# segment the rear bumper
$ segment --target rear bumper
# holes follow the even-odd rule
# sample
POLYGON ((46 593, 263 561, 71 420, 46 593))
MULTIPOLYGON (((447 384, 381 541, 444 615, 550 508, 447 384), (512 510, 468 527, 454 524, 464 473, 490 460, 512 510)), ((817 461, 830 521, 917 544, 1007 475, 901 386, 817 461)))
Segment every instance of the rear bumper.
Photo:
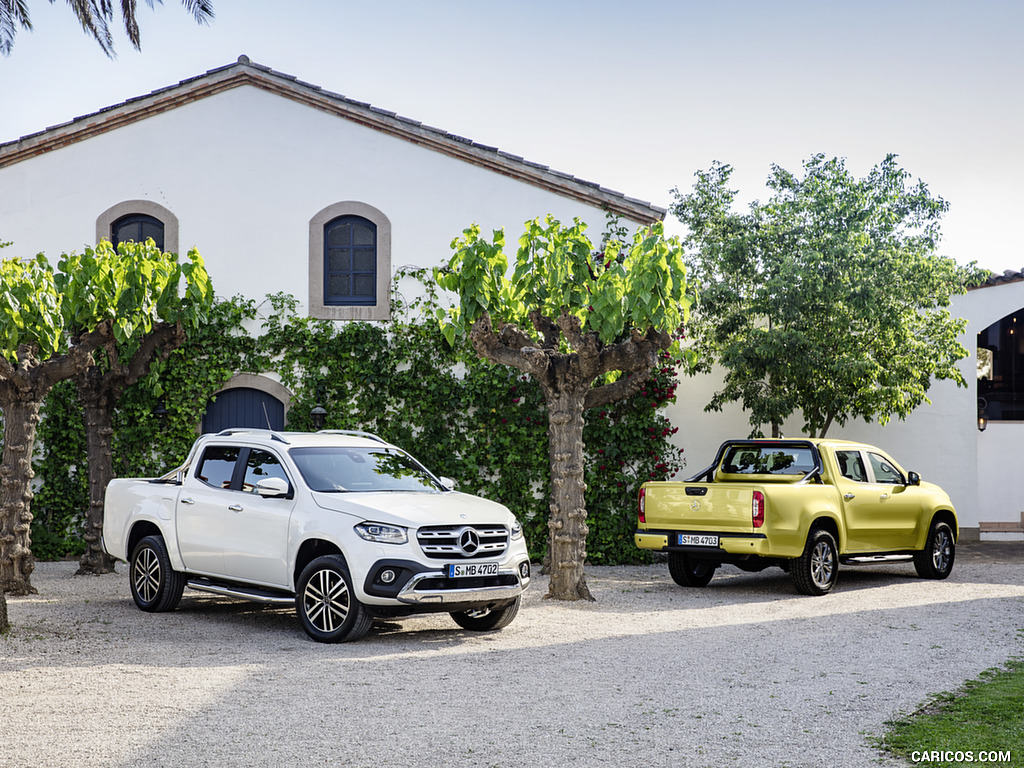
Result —
POLYGON ((684 552, 709 559, 727 560, 733 557, 741 558, 747 556, 778 556, 772 550, 771 543, 765 533, 747 533, 708 531, 666 530, 636 530, 634 538, 637 548, 659 551, 675 551, 684 552), (676 544, 679 534, 698 534, 704 536, 717 536, 719 540, 719 547, 707 546, 680 546, 676 544))

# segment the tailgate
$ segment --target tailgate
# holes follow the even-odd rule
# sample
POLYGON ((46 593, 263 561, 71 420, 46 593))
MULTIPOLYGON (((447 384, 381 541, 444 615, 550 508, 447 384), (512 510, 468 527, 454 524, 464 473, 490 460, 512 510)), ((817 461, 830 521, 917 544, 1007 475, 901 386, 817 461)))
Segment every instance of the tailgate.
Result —
POLYGON ((660 529, 748 533, 753 532, 752 511, 753 492, 762 488, 752 484, 735 484, 717 483, 713 484, 672 482, 660 483, 645 483, 645 510, 646 524, 641 524, 640 528, 649 530, 660 529))

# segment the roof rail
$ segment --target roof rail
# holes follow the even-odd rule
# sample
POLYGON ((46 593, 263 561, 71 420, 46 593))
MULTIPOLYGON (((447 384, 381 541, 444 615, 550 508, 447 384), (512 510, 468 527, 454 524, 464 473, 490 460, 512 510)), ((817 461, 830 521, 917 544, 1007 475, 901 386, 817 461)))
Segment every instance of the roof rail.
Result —
POLYGON ((289 441, 276 431, 268 429, 243 427, 223 429, 215 435, 218 436, 230 436, 242 433, 252 433, 266 435, 271 439, 286 444, 290 444, 289 441))
POLYGON ((316 434, 338 434, 362 437, 379 442, 383 444, 388 444, 387 441, 376 435, 365 431, 357 430, 325 429, 327 430, 318 430, 316 434))

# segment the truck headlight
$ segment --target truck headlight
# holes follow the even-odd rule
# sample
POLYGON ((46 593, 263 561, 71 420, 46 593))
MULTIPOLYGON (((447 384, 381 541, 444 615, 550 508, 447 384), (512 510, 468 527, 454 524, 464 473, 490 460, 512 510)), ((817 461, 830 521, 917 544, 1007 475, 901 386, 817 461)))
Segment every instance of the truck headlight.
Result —
POLYGON ((512 523, 511 529, 511 539, 515 540, 519 539, 523 537, 523 527, 521 523, 517 520, 512 523))
POLYGON ((408 539, 407 530, 401 527, 371 522, 363 522, 354 527, 355 532, 364 540, 380 543, 395 544, 402 544, 407 543, 408 539))

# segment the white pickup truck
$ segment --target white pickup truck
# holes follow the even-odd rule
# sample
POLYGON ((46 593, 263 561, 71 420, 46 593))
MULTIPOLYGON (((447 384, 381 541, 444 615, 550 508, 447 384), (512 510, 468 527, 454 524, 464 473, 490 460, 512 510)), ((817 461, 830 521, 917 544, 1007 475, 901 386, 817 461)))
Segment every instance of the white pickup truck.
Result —
POLYGON ((199 437, 183 466, 158 479, 114 479, 106 491, 103 546, 112 557, 128 562, 131 593, 141 611, 171 611, 177 606, 185 588, 295 607, 301 627, 318 642, 355 641, 367 633, 374 617, 396 617, 425 612, 448 612, 462 628, 479 631, 500 629, 514 620, 532 572, 521 526, 506 506, 450 490, 451 482, 439 479, 399 448, 363 432, 324 431, 313 434, 234 429, 199 437))

